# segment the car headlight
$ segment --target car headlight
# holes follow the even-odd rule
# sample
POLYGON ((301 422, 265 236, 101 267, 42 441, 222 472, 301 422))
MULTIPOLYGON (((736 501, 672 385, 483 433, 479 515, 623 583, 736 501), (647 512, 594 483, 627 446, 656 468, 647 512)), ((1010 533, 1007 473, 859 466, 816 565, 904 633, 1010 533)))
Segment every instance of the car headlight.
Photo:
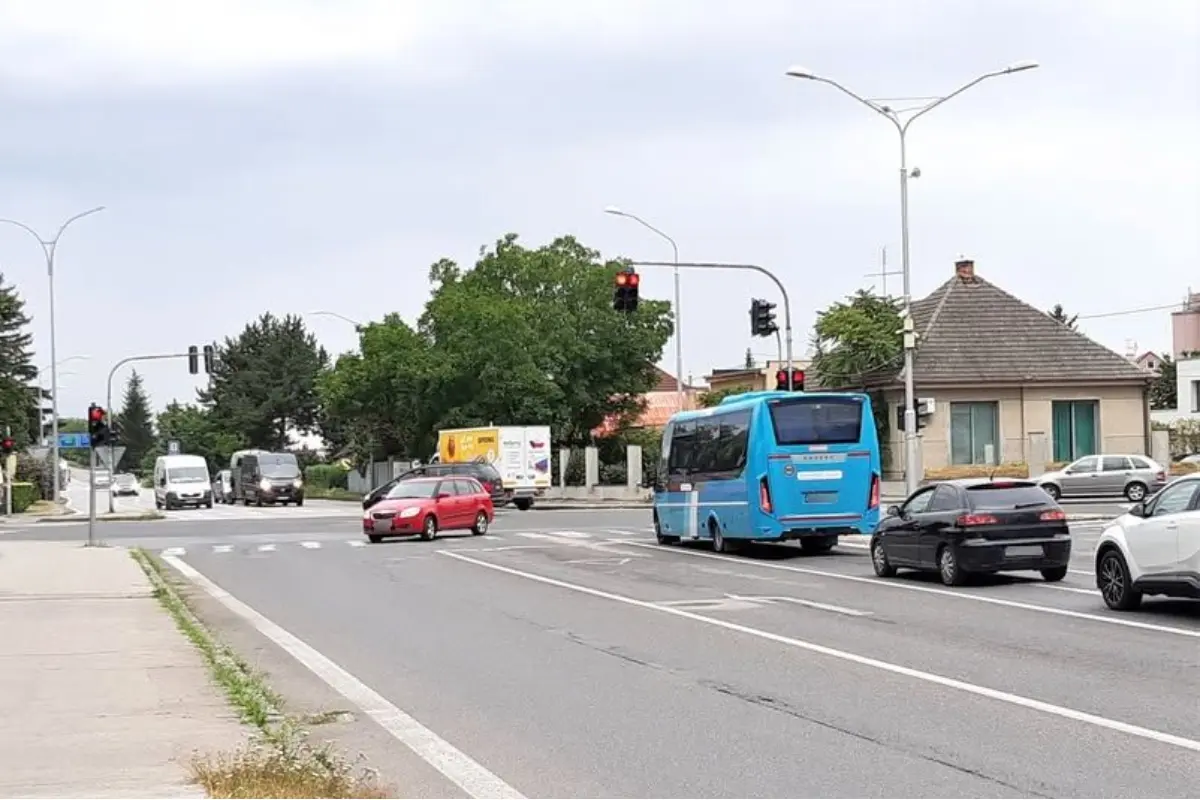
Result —
POLYGON ((300 479, 294 479, 293 484, 294 488, 299 489, 303 487, 303 481, 300 479))
POLYGON ((269 491, 271 487, 270 481, 263 479, 259 484, 261 489, 265 491, 269 491))
POLYGON ((398 515, 401 518, 410 518, 416 516, 419 512, 419 508, 415 507, 410 507, 402 510, 398 515))

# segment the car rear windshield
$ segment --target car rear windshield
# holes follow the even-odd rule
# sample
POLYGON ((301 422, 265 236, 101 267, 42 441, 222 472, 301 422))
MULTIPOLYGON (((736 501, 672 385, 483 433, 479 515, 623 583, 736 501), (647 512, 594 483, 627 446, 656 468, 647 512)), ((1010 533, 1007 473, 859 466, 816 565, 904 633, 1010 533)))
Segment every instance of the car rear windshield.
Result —
POLYGON ((1053 505, 1053 500, 1044 490, 1035 485, 1023 486, 1003 486, 981 485, 967 487, 967 495, 972 509, 1012 509, 1022 507, 1032 508, 1042 505, 1053 505))
POLYGON ((861 400, 852 398, 804 398, 776 401, 769 405, 776 443, 780 445, 847 444, 860 442, 863 408, 861 400))
POLYGON ((496 481, 500 478, 500 474, 496 468, 490 465, 485 464, 477 465, 477 468, 474 473, 483 480, 496 481))

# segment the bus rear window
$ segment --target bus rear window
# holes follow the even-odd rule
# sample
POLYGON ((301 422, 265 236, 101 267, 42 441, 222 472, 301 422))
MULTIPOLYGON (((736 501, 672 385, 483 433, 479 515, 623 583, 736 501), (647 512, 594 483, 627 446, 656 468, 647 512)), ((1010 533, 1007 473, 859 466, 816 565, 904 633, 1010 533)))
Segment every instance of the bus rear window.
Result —
POLYGON ((772 402, 769 406, 776 442, 780 445, 850 444, 861 441, 863 406, 860 400, 845 398, 799 398, 772 402))

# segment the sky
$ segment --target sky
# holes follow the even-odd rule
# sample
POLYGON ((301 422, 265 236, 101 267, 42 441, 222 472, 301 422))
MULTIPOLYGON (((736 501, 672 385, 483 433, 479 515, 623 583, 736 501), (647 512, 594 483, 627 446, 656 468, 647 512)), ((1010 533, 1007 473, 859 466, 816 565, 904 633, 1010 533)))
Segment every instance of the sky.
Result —
MULTIPOLYGON (((0 218, 19 220, 49 239, 67 217, 101 205, 106 210, 74 222, 59 241, 55 277, 61 415, 81 417, 89 402, 103 402, 108 372, 124 357, 174 352, 236 334, 256 315, 328 311, 363 322, 394 312, 415 321, 429 293, 427 267, 442 256, 472 264, 480 248, 513 231, 532 247, 568 233, 607 256, 669 261, 670 245, 630 220, 603 213, 614 204, 673 236, 682 260, 758 263, 776 272, 791 295, 797 354, 805 350, 817 311, 859 289, 876 286, 885 248, 888 271, 900 270, 899 139, 889 122, 829 85, 785 76, 797 64, 869 98, 940 97, 984 73, 1032 59, 1040 68, 985 81, 919 119, 908 132, 909 163, 922 171, 910 184, 911 280, 915 298, 948 280, 960 253, 975 259, 978 274, 1041 309, 1060 303, 1081 319, 1080 328, 1111 349, 1170 349, 1170 311, 1112 314, 1181 302, 1189 286, 1200 292, 1200 69, 1194 0, 878 0, 571 0, 394 0, 106 0, 0 0, 0 218)), ((713 368, 740 364, 748 346, 761 358, 774 356, 774 341, 749 337, 749 300, 777 296, 767 278, 743 273, 683 270, 681 313, 684 373, 700 379, 713 368)), ((22 292, 34 321, 38 365, 50 373, 49 287, 41 248, 26 231, 0 223, 0 272, 22 292)), ((199 382, 180 361, 138 366, 154 404, 193 399, 199 382)), ((309 315, 308 326, 334 354, 356 347, 353 325, 330 315, 309 315)), ((643 270, 642 296, 671 299, 671 270, 643 270)), ((115 372, 114 401, 128 375, 128 365, 115 372)), ((663 364, 674 372, 673 342, 663 364)))

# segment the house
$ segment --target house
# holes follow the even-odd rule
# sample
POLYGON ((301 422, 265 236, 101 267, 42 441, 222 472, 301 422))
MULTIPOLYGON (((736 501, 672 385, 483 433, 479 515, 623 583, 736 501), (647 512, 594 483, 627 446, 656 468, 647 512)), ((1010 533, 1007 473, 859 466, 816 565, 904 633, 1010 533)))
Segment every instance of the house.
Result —
MULTIPOLYGON (((1025 462, 1035 475, 1049 463, 1064 462, 1096 452, 1148 454, 1150 447, 1148 388, 1153 376, 1127 359, 978 276, 972 259, 955 262, 953 276, 927 297, 911 304, 917 343, 913 364, 916 396, 930 413, 920 417, 921 471, 955 466, 1025 462)), ((903 368, 872 376, 868 386, 882 395, 887 411, 885 470, 893 477, 904 472, 903 432, 898 420, 904 403, 903 368)))
POLYGON ((1151 373, 1156 375, 1160 373, 1163 363, 1161 356, 1151 351, 1147 351, 1134 359, 1134 363, 1151 373))
POLYGON ((1200 351, 1185 351, 1175 363, 1176 379, 1176 408, 1151 411, 1152 423, 1170 425, 1183 420, 1193 420, 1200 421, 1200 351))
MULTIPOLYGON (((751 367, 714 369, 705 379, 708 384, 708 391, 714 393, 733 390, 758 391, 776 388, 775 374, 785 366, 785 362, 775 361, 768 361, 764 367, 751 367)), ((793 368, 805 370, 809 368, 809 360, 793 360, 793 368)))
MULTIPOLYGON (((679 410, 698 408, 698 396, 703 392, 702 388, 684 383, 683 388, 683 401, 684 409, 680 408, 679 398, 677 388, 679 384, 676 377, 655 366, 658 380, 654 387, 642 397, 646 400, 646 408, 638 418, 630 427, 641 427, 656 428, 665 426, 670 417, 679 410)), ((616 419, 608 418, 592 432, 594 436, 606 436, 616 431, 618 423, 616 419)))

